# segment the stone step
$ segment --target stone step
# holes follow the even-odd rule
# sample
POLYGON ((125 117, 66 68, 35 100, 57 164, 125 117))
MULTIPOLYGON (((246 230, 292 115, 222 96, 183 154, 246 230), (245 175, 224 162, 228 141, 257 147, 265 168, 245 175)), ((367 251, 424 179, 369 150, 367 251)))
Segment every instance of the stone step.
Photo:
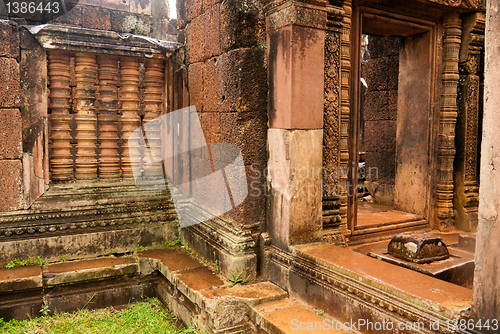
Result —
MULTIPOLYGON (((436 332, 449 333, 448 325, 456 319, 467 318, 472 302, 472 290, 367 256, 356 251, 350 247, 345 248, 323 243, 293 246, 292 250, 294 255, 293 266, 289 271, 290 293, 293 297, 317 309, 324 309, 325 313, 343 322, 350 321, 361 321, 373 323, 375 330, 385 323, 395 328, 400 329, 399 333, 432 333, 436 332)), ((366 331, 368 326, 358 326, 357 330, 366 331)))
POLYGON ((272 334, 282 334, 329 333, 333 331, 336 333, 362 333, 353 329, 352 323, 341 323, 332 318, 325 315, 323 310, 314 310, 299 302, 289 298, 281 300, 258 305, 252 307, 252 317, 255 323, 267 333, 272 334))

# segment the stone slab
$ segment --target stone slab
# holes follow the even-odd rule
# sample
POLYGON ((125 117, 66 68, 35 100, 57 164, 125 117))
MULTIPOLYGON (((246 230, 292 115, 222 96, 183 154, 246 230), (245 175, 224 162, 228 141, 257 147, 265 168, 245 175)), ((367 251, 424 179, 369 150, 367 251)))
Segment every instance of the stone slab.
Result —
POLYGON ((216 299, 224 297, 235 298, 242 300, 249 305, 256 305, 286 298, 288 296, 287 292, 270 282, 258 282, 260 283, 245 285, 240 285, 240 284, 227 288, 211 290, 207 290, 200 292, 203 296, 209 299, 216 299))
POLYGON ((154 249, 143 251, 137 252, 137 256, 140 258, 151 258, 160 260, 167 270, 173 272, 197 268, 203 265, 198 261, 189 256, 182 248, 178 247, 170 247, 165 249, 154 249))
POLYGON ((337 329, 331 325, 337 323, 333 318, 317 314, 321 312, 310 309, 299 303, 289 299, 285 299, 277 302, 268 303, 255 307, 254 310, 257 314, 256 316, 257 324, 268 333, 273 334, 278 333, 282 334, 295 333, 299 333, 303 334, 310 333, 332 333, 332 329, 335 333, 358 333, 357 331, 345 330, 340 327, 337 329))
POLYGON ((199 290, 214 289, 218 288, 225 285, 225 282, 220 279, 216 274, 206 267, 201 267, 199 268, 189 269, 184 271, 178 272, 174 274, 177 278, 185 284, 189 289, 197 291, 199 290))
POLYGON ((0 293, 5 293, 14 291, 34 289, 37 288, 42 288, 43 284, 41 267, 37 266, 22 266, 24 267, 4 268, 0 268, 0 293))
POLYGON ((407 302, 449 318, 458 316, 470 308, 472 301, 472 290, 430 277, 414 271, 377 260, 356 252, 353 250, 327 244, 319 243, 318 244, 294 246, 297 253, 320 265, 347 276, 356 281, 365 283, 375 289, 383 291, 407 302))
POLYGON ((64 284, 75 283, 116 276, 133 275, 139 273, 139 267, 135 259, 131 258, 121 258, 109 257, 66 262, 50 264, 43 268, 43 276, 45 283, 48 287, 64 284))

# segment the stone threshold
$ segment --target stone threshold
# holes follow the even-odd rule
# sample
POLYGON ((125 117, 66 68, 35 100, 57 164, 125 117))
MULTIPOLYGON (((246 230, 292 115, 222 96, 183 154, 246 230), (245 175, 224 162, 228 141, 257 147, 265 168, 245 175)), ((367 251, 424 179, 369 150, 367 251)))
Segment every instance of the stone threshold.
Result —
MULTIPOLYGON (((318 243, 290 247, 294 258, 293 272, 301 277, 310 277, 313 281, 330 287, 334 294, 342 294, 346 298, 352 299, 367 309, 372 309, 374 313, 383 318, 405 319, 409 321, 422 321, 428 329, 431 322, 435 323, 439 321, 440 325, 439 332, 445 333, 450 332, 445 323, 455 320, 468 317, 472 301, 472 290, 407 269, 378 260, 357 252, 350 248, 345 248, 323 243, 318 243)), ((318 308, 318 303, 312 302, 297 288, 295 293, 292 286, 292 295, 299 295, 301 299, 318 308)), ((332 311, 334 317, 348 321, 332 311)))
POLYGON ((192 256, 181 247, 176 246, 162 249, 153 249, 135 252, 134 257, 119 257, 111 256, 49 264, 42 267, 37 266, 17 267, 10 269, 0 268, 0 316, 6 320, 40 316, 39 310, 46 304, 51 311, 57 310, 70 312, 82 308, 92 309, 127 304, 131 299, 140 300, 142 296, 157 297, 167 306, 186 324, 195 324, 202 333, 302 333, 293 329, 293 319, 303 324, 327 321, 331 323, 332 319, 318 314, 304 305, 290 299, 285 291, 270 282, 257 282, 235 285, 192 256))

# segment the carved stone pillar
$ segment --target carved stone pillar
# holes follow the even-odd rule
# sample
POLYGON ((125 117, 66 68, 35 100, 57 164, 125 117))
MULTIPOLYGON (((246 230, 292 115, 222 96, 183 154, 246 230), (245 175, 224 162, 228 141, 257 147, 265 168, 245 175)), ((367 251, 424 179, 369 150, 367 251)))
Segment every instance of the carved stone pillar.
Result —
POLYGON ((323 239, 329 243, 344 244, 343 234, 339 231, 339 223, 341 223, 339 207, 340 201, 339 193, 341 193, 339 185, 340 149, 340 115, 341 93, 341 82, 340 78, 341 72, 341 43, 342 25, 344 17, 344 9, 334 6, 328 6, 327 22, 325 34, 325 73, 324 78, 325 82, 324 99, 324 112, 323 117, 324 121, 323 136, 323 165, 324 169, 323 180, 323 239), (334 215, 331 214, 335 211, 334 215))
POLYGON ((114 57, 105 55, 107 56, 99 56, 98 62, 99 64, 99 113, 98 118, 100 130, 99 140, 100 144, 99 169, 99 178, 119 178, 121 174, 119 165, 118 142, 118 104, 118 59, 114 57))
POLYGON ((482 113, 481 103, 482 97, 481 79, 484 42, 485 18, 484 13, 471 13, 464 17, 459 69, 460 75, 458 94, 458 115, 456 131, 456 154, 454 164, 454 206, 457 213, 455 220, 456 228, 467 231, 475 231, 478 222, 479 188, 478 176, 479 140, 480 133, 479 120, 482 113))
POLYGON ((97 64, 95 55, 87 53, 77 53, 75 57, 76 96, 76 114, 77 133, 76 137, 77 141, 76 174, 76 179, 86 180, 97 179, 96 136, 95 94, 97 75, 97 64))
POLYGON ((73 179, 73 162, 71 154, 71 137, 70 130, 71 116, 69 112, 71 107, 70 104, 70 60, 69 55, 63 53, 53 52, 49 52, 48 73, 50 84, 49 108, 50 112, 49 118, 50 122, 50 135, 51 145, 50 166, 51 180, 61 181, 65 181, 73 179))
POLYGON ((458 67, 461 36, 461 19, 459 13, 448 13, 444 19, 443 54, 443 67, 441 93, 441 103, 439 132, 438 155, 438 169, 436 191, 436 209, 437 227, 441 230, 449 230, 454 224, 454 220, 455 216, 453 206, 453 164, 455 153, 455 128, 457 117, 457 87, 459 78, 458 67))
POLYGON ((267 181, 269 187, 268 210, 267 218, 269 230, 273 245, 285 249, 290 245, 321 240, 321 197, 323 125, 324 71, 324 40, 327 15, 326 9, 327 1, 316 0, 305 3, 293 0, 284 2, 280 1, 273 1, 266 6, 266 20, 268 51, 268 65, 270 90, 269 94, 269 127, 268 134, 269 156, 267 181))
MULTIPOLYGON (((139 65, 138 59, 134 58, 120 58, 121 70, 121 77, 122 81, 121 86, 122 116, 121 115, 123 148, 121 164, 122 166, 122 175, 124 178, 133 177, 133 168, 140 168, 137 166, 132 166, 130 158, 131 154, 137 157, 140 155, 140 144, 138 141, 129 143, 128 138, 133 131, 140 126, 139 107, 139 84, 140 80, 139 65)), ((138 161, 138 159, 134 159, 134 161, 138 161)))
POLYGON ((160 59, 148 59, 145 63, 145 76, 144 80, 145 88, 145 95, 144 99, 145 105, 145 115, 143 120, 147 131, 147 135, 145 139, 146 146, 146 153, 144 157, 145 165, 148 165, 147 161, 151 161, 151 167, 145 169, 144 176, 150 178, 162 177, 163 173, 161 165, 152 163, 161 159, 161 131, 160 124, 156 124, 151 121, 160 116, 162 112, 164 77, 164 62, 160 59))

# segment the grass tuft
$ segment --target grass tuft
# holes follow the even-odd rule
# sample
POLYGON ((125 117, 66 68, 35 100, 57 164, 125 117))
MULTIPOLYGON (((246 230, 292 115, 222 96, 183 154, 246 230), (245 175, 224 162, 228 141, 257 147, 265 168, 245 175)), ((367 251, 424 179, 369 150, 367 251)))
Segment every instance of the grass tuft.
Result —
POLYGON ((167 309, 164 308, 162 304, 158 299, 152 298, 142 302, 131 304, 125 309, 121 310, 117 310, 110 308, 93 310, 83 309, 73 313, 57 312, 52 316, 42 316, 34 319, 21 321, 13 320, 5 323, 0 317, 0 332, 7 334, 16 334, 20 333, 35 334, 78 334, 82 333, 91 334, 119 334, 124 333, 153 334, 157 333, 168 334, 197 334, 192 328, 184 329, 179 329, 177 325, 179 320, 167 309))

